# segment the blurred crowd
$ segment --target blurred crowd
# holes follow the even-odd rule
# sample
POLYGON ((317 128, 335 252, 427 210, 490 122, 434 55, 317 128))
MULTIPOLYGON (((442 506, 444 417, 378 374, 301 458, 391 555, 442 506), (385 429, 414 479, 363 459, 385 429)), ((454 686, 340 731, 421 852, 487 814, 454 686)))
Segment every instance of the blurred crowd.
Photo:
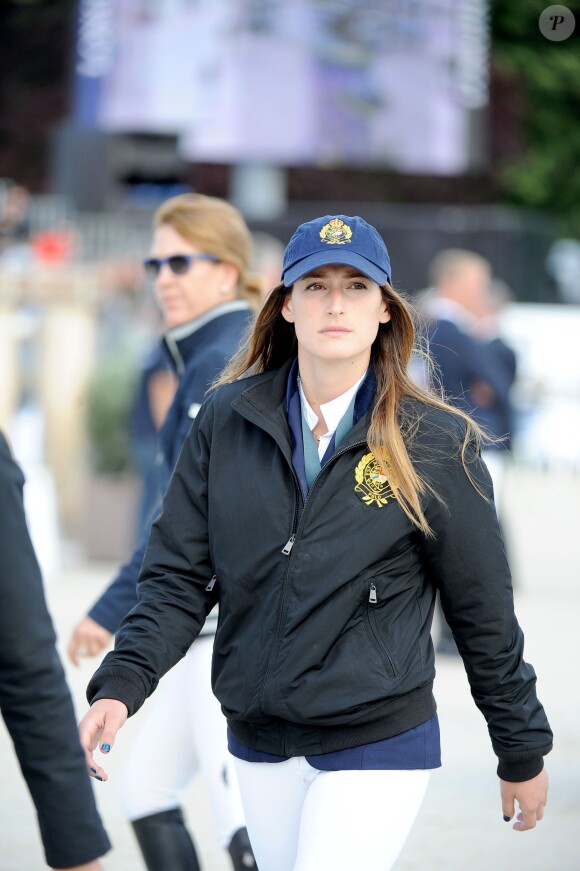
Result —
MULTIPOLYGON (((0 302, 3 306, 3 398, 0 404, 0 425, 15 436, 15 455, 30 469, 30 490, 39 487, 53 511, 30 506, 34 536, 40 547, 40 560, 50 568, 59 559, 50 543, 58 523, 63 539, 79 542, 89 558, 116 558, 139 528, 150 503, 157 431, 174 387, 156 348, 163 321, 141 261, 150 246, 149 214, 124 224, 122 215, 81 215, 60 197, 32 196, 26 187, 10 179, 0 179, 0 302), (96 527, 82 522, 84 495, 62 480, 74 466, 77 479, 100 472, 132 477, 133 523, 116 520, 115 535, 108 531, 109 552, 98 543, 96 527), (46 334, 51 317, 62 303, 83 314, 85 334, 73 356, 72 343, 59 342, 57 317, 50 351, 46 334), (69 403, 68 429, 78 433, 66 468, 57 468, 50 437, 53 418, 69 403), (39 388, 42 371, 51 372, 47 354, 62 356, 56 371, 76 372, 76 381, 52 390, 39 388), (55 490, 60 493, 61 505, 56 504, 55 490)), ((418 356, 414 362, 417 379, 434 378, 439 387, 469 408, 494 439, 487 454, 501 503, 501 479, 509 460, 544 468, 559 466, 579 469, 580 377, 566 354, 580 323, 580 309, 576 303, 580 277, 573 241, 560 240, 552 247, 547 268, 560 288, 561 304, 524 304, 479 252, 450 249, 435 256, 423 288, 406 288, 417 307, 419 342, 428 347, 438 370, 427 372, 418 356)), ((260 275, 265 294, 279 279, 283 242, 262 230, 253 234, 252 270, 260 275)))

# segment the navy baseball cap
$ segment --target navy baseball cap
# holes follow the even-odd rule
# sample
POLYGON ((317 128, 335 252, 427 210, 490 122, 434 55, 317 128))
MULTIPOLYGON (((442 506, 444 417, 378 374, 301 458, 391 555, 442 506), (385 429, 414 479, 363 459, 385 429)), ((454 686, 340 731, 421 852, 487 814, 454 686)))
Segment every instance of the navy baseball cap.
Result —
POLYGON ((285 286, 289 287, 297 280, 318 267, 333 264, 342 264, 354 267, 381 286, 390 281, 390 259, 385 243, 375 228, 359 216, 327 215, 302 224, 297 229, 288 243, 283 257, 282 279, 285 286))

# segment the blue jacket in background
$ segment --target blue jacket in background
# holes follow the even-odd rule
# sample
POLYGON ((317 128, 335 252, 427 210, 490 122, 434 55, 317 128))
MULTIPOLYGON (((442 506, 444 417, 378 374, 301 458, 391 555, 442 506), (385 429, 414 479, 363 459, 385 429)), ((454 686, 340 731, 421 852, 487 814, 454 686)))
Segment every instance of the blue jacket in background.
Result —
POLYGON ((141 486, 141 490, 135 528, 137 542, 151 514, 156 508, 162 495, 161 491, 160 472, 157 462, 160 444, 158 426, 153 416, 150 396, 151 382, 161 373, 171 372, 171 364, 164 343, 157 341, 154 347, 149 352, 141 368, 131 412, 130 423, 131 446, 133 466, 139 473, 141 486))
MULTIPOLYGON (((248 304, 242 300, 235 300, 214 308, 195 320, 171 330, 164 336, 163 343, 179 379, 179 386, 159 436, 161 449, 158 461, 160 466, 161 488, 164 492, 192 422, 205 397, 207 390, 237 349, 252 317, 248 304)), ((113 634, 123 618, 137 603, 136 586, 152 522, 157 513, 155 511, 144 528, 138 544, 130 560, 122 566, 117 576, 89 611, 89 616, 113 634)))
MULTIPOLYGON (((462 330, 451 320, 442 318, 431 321, 428 332, 430 353, 436 364, 437 370, 448 401, 470 415, 492 436, 498 438, 511 435, 511 412, 510 391, 515 378, 516 368, 515 353, 503 342, 500 347, 495 341, 485 343, 478 340, 462 330), (493 403, 486 407, 477 404, 471 393, 471 387, 477 382, 485 382, 493 391, 495 398, 493 403)), ((505 447, 506 443, 502 442, 491 447, 505 447)))

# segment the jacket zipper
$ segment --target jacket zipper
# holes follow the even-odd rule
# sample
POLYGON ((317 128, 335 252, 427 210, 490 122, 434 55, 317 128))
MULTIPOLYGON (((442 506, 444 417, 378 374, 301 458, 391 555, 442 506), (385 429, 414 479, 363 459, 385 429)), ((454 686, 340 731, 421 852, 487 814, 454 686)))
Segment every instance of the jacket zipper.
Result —
MULTIPOLYGON (((303 506, 302 513, 303 514, 314 490, 320 476, 328 467, 332 463, 339 457, 354 448, 360 447, 366 445, 366 440, 362 440, 345 447, 334 454, 316 476, 311 487, 303 506)), ((291 535, 281 551, 286 556, 290 555, 298 533, 297 526, 298 526, 297 519, 298 511, 296 505, 291 535)), ((294 471, 292 467, 292 472, 294 479, 296 489, 299 490, 299 485, 294 471)))
MULTIPOLYGON (((265 689, 271 670, 272 665, 277 655, 281 640, 281 633, 287 596, 288 579, 293 549, 298 532, 299 521, 298 516, 298 503, 301 496, 300 486, 294 468, 289 463, 294 485, 296 498, 294 516, 291 534, 281 551, 288 559, 284 581, 276 637, 268 662, 266 673, 263 680, 260 697, 260 702, 262 710, 267 713, 264 702, 265 689)), ((366 440, 362 440, 345 447, 334 454, 316 476, 313 482, 302 509, 302 515, 320 477, 325 470, 340 456, 355 448, 366 445, 366 440)))
POLYGON ((376 627, 372 608, 378 604, 377 588, 375 584, 371 579, 369 587, 368 603, 366 616, 370 634, 379 654, 390 677, 395 678, 397 673, 393 660, 376 627))
POLYGON ((292 549, 296 536, 294 532, 285 545, 281 552, 285 555, 289 555, 292 549))
POLYGON ((296 537, 296 533, 298 522, 298 505, 301 498, 301 491, 299 482, 293 466, 289 464, 293 480, 296 500, 295 498, 294 514, 292 524, 292 531, 290 537, 284 546, 281 552, 285 555, 290 555, 296 537))
POLYGON ((264 678, 262 684, 260 695, 260 703, 261 709, 265 712, 264 698, 266 685, 270 674, 273 662, 278 651, 281 637, 281 632, 287 596, 287 585, 289 572, 290 556, 295 541, 298 518, 298 506, 301 496, 301 492, 299 482, 293 467, 289 464, 294 486, 295 499, 294 514, 292 526, 292 532, 289 538, 281 552, 289 557, 286 569, 282 591, 282 600, 280 606, 275 638, 269 655, 264 678))

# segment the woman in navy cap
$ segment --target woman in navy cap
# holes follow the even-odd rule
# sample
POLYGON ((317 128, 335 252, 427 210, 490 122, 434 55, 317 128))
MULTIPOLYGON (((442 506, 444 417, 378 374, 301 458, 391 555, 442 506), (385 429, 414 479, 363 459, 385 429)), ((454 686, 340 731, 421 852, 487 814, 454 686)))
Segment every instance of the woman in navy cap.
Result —
POLYGON ((440 766, 439 731, 433 694, 434 656, 430 630, 437 589, 466 668, 474 698, 487 722, 498 765, 504 819, 511 819, 519 802, 515 830, 532 829, 542 817, 548 789, 542 758, 551 749, 552 733, 536 693, 534 671, 523 659, 523 636, 514 614, 510 577, 495 512, 489 475, 479 456, 480 431, 468 416, 415 384, 406 373, 415 339, 408 303, 392 288, 389 254, 378 232, 359 217, 325 216, 300 226, 286 247, 282 283, 272 290, 244 347, 229 365, 193 423, 165 497, 162 515, 153 526, 140 578, 139 603, 120 627, 115 645, 88 685, 90 708, 80 727, 90 767, 105 776, 92 754, 98 744, 112 745, 119 726, 142 705, 163 674, 184 655, 218 601, 220 614, 213 655, 213 689, 228 720, 228 743, 236 763, 250 837, 260 871, 391 869, 419 810, 431 769, 440 766))

